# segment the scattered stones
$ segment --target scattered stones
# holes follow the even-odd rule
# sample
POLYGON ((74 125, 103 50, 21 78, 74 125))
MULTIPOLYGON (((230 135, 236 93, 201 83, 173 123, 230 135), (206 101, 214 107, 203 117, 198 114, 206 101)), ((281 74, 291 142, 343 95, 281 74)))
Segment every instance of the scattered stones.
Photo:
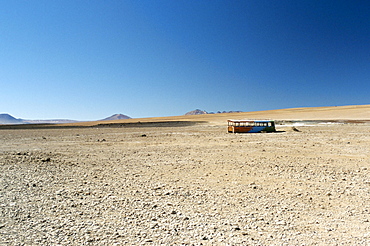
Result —
POLYGON ((50 159, 52 158, 48 157, 41 160, 43 162, 50 162, 52 160, 50 159))
POLYGON ((298 132, 302 132, 300 130, 293 126, 292 129, 293 131, 298 132))
POLYGON ((226 245, 299 245, 303 244, 348 245, 358 244, 367 245, 369 238, 369 182, 370 170, 368 166, 370 137, 363 132, 369 131, 370 126, 341 125, 337 126, 305 127, 302 134, 296 134, 291 131, 274 134, 233 135, 224 133, 225 128, 216 126, 199 128, 199 126, 146 128, 147 133, 142 135, 143 128, 125 128, 42 130, 0 130, 0 244, 9 245, 226 245), (103 144, 97 143, 103 136, 110 140, 103 144), (139 136, 148 135, 152 137, 142 140, 139 136), (42 141, 42 136, 47 136, 47 142, 42 141))

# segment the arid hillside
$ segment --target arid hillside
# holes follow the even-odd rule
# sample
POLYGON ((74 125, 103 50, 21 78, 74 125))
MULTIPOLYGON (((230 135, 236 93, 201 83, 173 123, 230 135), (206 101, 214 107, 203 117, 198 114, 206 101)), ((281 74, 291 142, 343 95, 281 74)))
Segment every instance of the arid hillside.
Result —
POLYGON ((159 122, 176 121, 206 121, 215 124, 224 124, 227 119, 263 119, 286 120, 370 120, 370 105, 356 105, 352 106, 324 107, 295 108, 261 111, 248 112, 232 113, 212 114, 192 115, 188 115, 168 117, 139 118, 122 120, 106 121, 83 122, 71 124, 67 124, 70 126, 90 126, 102 124, 131 123, 159 122))
POLYGON ((117 126, 149 126, 149 124, 152 126, 180 126, 189 125, 202 122, 214 125, 225 125, 228 119, 269 119, 281 121, 305 121, 309 120, 314 121, 339 121, 353 123, 358 123, 370 121, 370 105, 354 105, 350 106, 324 107, 293 108, 261 111, 230 113, 207 114, 164 117, 133 118, 127 119, 91 121, 59 124, 49 124, 11 125, 0 125, 0 129, 34 129, 47 128, 70 127, 117 126))

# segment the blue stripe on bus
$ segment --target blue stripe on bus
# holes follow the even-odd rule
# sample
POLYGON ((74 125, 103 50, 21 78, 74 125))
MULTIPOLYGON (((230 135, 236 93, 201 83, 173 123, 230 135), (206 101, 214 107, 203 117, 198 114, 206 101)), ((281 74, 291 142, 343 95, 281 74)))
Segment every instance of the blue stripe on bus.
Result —
POLYGON ((248 132, 253 133, 257 133, 264 130, 266 127, 264 126, 256 126, 252 127, 252 129, 248 132))

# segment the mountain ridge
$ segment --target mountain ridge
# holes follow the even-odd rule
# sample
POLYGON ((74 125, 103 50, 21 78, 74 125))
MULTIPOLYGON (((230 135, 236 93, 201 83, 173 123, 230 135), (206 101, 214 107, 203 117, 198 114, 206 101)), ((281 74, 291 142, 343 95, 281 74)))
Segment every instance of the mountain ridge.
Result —
MULTIPOLYGON (((82 122, 81 121, 66 119, 48 119, 42 120, 44 119, 38 120, 32 120, 17 118, 7 113, 1 113, 0 116, 0 124, 55 124, 74 123, 82 122)), ((130 119, 132 118, 128 116, 123 114, 115 114, 111 116, 101 120, 100 121, 114 120, 125 119, 130 119)))
POLYGON ((198 109, 194 109, 196 110, 190 111, 184 114, 185 115, 197 115, 208 114, 212 114, 229 113, 240 113, 243 111, 217 111, 216 113, 212 112, 208 112, 204 110, 198 109))
MULTIPOLYGON (((366 105, 354 105, 332 106, 310 107, 286 108, 269 110, 244 112, 225 114, 210 114, 212 113, 196 115, 183 115, 163 117, 154 117, 138 118, 123 120, 111 120, 112 123, 118 123, 123 122, 127 123, 132 122, 147 122, 170 121, 207 121, 219 124, 224 124, 224 121, 231 118, 240 119, 264 119, 287 120, 347 120, 363 122, 364 121, 370 121, 370 104, 366 105)), ((91 126, 101 124, 103 121, 86 121, 80 122, 65 124, 60 124, 66 126, 91 126)), ((18 122, 13 124, 18 124, 21 119, 17 119, 7 114, 0 114, 4 120, 4 117, 9 118, 18 122)), ((0 124, 11 124, 13 123, 2 123, 0 118, 0 124)))

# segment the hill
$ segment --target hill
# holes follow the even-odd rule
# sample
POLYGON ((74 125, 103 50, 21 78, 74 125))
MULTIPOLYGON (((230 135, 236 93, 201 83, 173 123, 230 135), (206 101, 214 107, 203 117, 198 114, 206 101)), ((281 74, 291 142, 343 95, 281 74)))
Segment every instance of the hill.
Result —
POLYGON ((0 114, 0 124, 56 124, 71 123, 75 123, 79 121, 64 119, 60 119, 42 120, 29 120, 25 119, 17 118, 14 117, 9 114, 7 114, 3 113, 5 114, 0 114))
MULTIPOLYGON (((341 120, 355 123, 358 122, 370 122, 370 105, 351 105, 349 106, 319 107, 295 108, 248 112, 230 113, 206 114, 188 115, 165 117, 160 117, 125 119, 110 120, 106 119, 101 121, 92 121, 50 125, 43 125, 46 127, 88 127, 100 125, 108 125, 134 123, 138 124, 147 123, 156 123, 161 122, 175 125, 180 122, 185 123, 208 122, 208 124, 217 125, 225 125, 228 119, 267 119, 292 121, 309 120, 332 121, 339 121, 341 120)), ((27 127, 31 127, 29 124, 27 127)))
MULTIPOLYGON (((57 119, 37 120, 29 120, 25 119, 17 118, 14 117, 9 114, 3 113, 5 114, 0 114, 0 124, 59 124, 74 123, 78 123, 79 121, 67 119, 57 119)), ((129 116, 121 114, 115 114, 111 116, 101 120, 100 121, 120 120, 127 119, 132 119, 129 116)))
POLYGON ((114 120, 130 119, 132 118, 126 115, 120 114, 115 114, 111 116, 101 120, 101 121, 114 120))
POLYGON ((186 113, 184 114, 186 115, 195 115, 208 114, 208 112, 203 110, 197 109, 186 113))
POLYGON ((349 121, 363 120, 370 121, 370 105, 352 105, 350 106, 318 107, 296 108, 282 109, 262 111, 231 113, 208 114, 188 115, 165 117, 138 118, 122 120, 96 121, 76 123, 74 124, 67 124, 64 126, 93 126, 101 124, 116 124, 135 123, 176 122, 182 121, 189 122, 198 122, 200 121, 218 125, 224 125, 227 119, 262 119, 285 120, 351 120, 349 121))
POLYGON ((24 123, 22 119, 18 119, 8 114, 3 113, 5 114, 0 114, 0 124, 22 124, 24 123))

